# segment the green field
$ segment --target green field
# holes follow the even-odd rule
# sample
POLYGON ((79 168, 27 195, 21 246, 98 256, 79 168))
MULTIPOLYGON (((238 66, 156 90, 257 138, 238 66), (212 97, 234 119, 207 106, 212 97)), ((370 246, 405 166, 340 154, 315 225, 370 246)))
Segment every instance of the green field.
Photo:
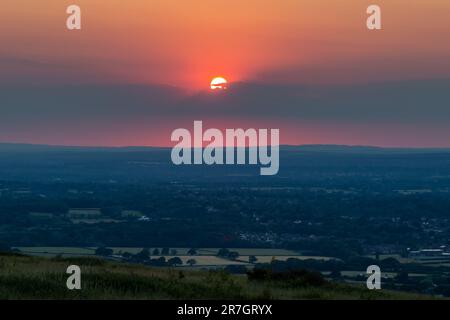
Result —
POLYGON ((425 299, 430 297, 387 291, 370 291, 362 286, 355 285, 337 284, 327 282, 319 285, 300 285, 296 282, 258 281, 249 281, 246 276, 233 276, 223 272, 209 271, 195 271, 166 268, 154 268, 138 265, 110 262, 94 258, 79 257, 75 258, 49 258, 9 255, 0 255, 0 299, 189 299, 218 299, 222 300, 233 299, 245 300, 250 299, 425 299), (67 276, 66 271, 67 267, 73 264, 80 266, 82 290, 69 291, 66 287, 67 276))

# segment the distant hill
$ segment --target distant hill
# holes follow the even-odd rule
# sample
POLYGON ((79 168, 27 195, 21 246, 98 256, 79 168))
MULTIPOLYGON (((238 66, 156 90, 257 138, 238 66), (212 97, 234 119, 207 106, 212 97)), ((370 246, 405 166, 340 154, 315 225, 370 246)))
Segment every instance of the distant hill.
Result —
POLYGON ((138 146, 122 147, 104 147, 74 146, 51 145, 39 144, 31 144, 9 143, 0 143, 0 152, 59 152, 57 151, 64 152, 64 151, 71 152, 122 152, 155 151, 168 149, 169 148, 151 147, 142 147, 138 146))
MULTIPOLYGON (((336 145, 316 144, 312 144, 310 145, 281 145, 279 150, 283 151, 323 152, 361 154, 394 153, 450 153, 450 148, 391 148, 371 146, 336 145)), ((100 146, 96 147, 82 146, 70 146, 56 145, 34 144, 10 143, 0 143, 0 152, 50 152, 61 151, 84 152, 140 152, 163 151, 167 151, 171 149, 170 147, 133 146, 115 147, 104 147, 100 146)))
POLYGON ((423 153, 450 153, 450 148, 390 148, 370 146, 361 146, 339 145, 298 145, 300 146, 283 145, 280 150, 291 151, 318 152, 342 153, 363 154, 375 154, 386 153, 399 154, 416 153, 414 154, 423 153))

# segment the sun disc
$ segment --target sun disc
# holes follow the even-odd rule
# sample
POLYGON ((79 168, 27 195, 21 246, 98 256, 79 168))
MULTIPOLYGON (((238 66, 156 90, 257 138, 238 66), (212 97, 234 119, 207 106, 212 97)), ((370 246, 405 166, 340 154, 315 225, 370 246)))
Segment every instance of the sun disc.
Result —
POLYGON ((225 78, 221 77, 217 77, 213 79, 210 84, 210 87, 212 90, 225 89, 227 88, 227 84, 228 82, 225 78))

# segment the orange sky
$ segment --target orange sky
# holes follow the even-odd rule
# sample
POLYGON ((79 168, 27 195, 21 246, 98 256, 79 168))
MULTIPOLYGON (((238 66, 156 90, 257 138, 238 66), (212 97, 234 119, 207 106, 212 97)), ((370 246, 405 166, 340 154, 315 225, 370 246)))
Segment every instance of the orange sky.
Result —
POLYGON ((345 82, 378 80, 374 70, 384 71, 384 78, 403 79, 446 76, 450 73, 448 58, 450 54, 450 0, 385 0, 373 1, 349 0, 345 1, 323 0, 310 1, 296 0, 275 1, 249 0, 208 1, 204 0, 126 0, 70 0, 15 0, 1 4, 0 57, 13 56, 52 66, 44 71, 37 66, 9 66, 5 73, 19 77, 30 73, 45 79, 70 82, 85 81, 171 84, 196 89, 203 88, 213 76, 222 75, 233 81, 257 80, 267 82, 345 82), (374 2, 382 7, 384 31, 371 33, 365 28, 366 7, 374 2), (70 4, 78 4, 82 9, 82 32, 65 30, 65 8, 70 4), (355 60, 363 66, 353 72, 348 72, 348 67, 355 60))
POLYGON ((174 128, 191 126, 193 120, 204 120, 206 126, 228 127, 281 128, 281 144, 326 143, 395 146, 449 146, 450 126, 449 94, 450 72, 450 0, 442 0, 125 0, 13 0, 0 3, 0 141, 92 145, 170 145, 170 133, 174 128), (66 30, 66 8, 74 3, 82 8, 82 31, 66 30), (367 6, 378 3, 382 10, 382 31, 370 31, 366 28, 367 6), (209 89, 210 80, 216 76, 223 76, 232 82, 225 95, 213 95, 209 89))

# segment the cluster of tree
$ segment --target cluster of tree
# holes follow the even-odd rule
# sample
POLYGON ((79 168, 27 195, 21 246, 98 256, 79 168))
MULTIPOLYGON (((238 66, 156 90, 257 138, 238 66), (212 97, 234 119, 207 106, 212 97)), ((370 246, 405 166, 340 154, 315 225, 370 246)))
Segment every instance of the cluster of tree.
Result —
MULTIPOLYGON (((167 247, 161 249, 161 250, 157 248, 153 249, 152 253, 151 254, 155 256, 166 255, 170 255, 174 256, 178 253, 176 249, 171 249, 167 247)), ((109 248, 103 247, 99 247, 98 249, 97 247, 95 254, 101 256, 109 256, 113 255, 113 250, 109 248)), ((148 249, 143 249, 142 251, 135 255, 136 256, 140 257, 140 256, 145 259, 146 257, 150 257, 150 250, 148 249)), ((132 254, 125 252, 121 254, 127 257, 130 257, 132 254)))
MULTIPOLYGON (((130 253, 126 252, 120 254, 121 258, 129 262, 161 267, 165 267, 169 266, 174 267, 183 265, 183 262, 181 258, 176 256, 168 259, 163 256, 158 255, 168 255, 169 253, 175 256, 178 252, 174 249, 170 250, 170 248, 162 248, 161 251, 157 248, 153 250, 152 254, 160 257, 156 258, 151 258, 150 249, 144 248, 139 252, 135 254, 130 253)), ((100 256, 107 257, 111 257, 113 254, 113 250, 109 248, 104 247, 100 247, 96 249, 95 254, 100 256)), ((185 264, 192 266, 198 263, 195 259, 188 259, 185 264)))
MULTIPOLYGON (((161 267, 168 266, 175 266, 182 265, 183 261, 178 257, 174 257, 167 259, 163 256, 156 258, 151 259, 150 250, 145 248, 136 254, 125 253, 121 256, 126 260, 135 263, 140 263, 153 266, 157 266, 161 267)), ((158 249, 154 249, 153 252, 154 255, 159 255, 160 253, 158 249)), ((166 250, 163 251, 166 252, 166 250)))
POLYGON ((235 260, 239 258, 239 253, 235 251, 230 251, 229 249, 223 248, 219 250, 217 254, 218 257, 224 258, 232 260, 235 260))
POLYGON ((197 249, 193 248, 189 249, 187 253, 189 254, 187 255, 193 255, 191 256, 196 255, 198 254, 197 249))
MULTIPOLYGON (((307 272, 317 271, 331 271, 328 277, 335 280, 349 280, 363 282, 367 281, 367 276, 363 270, 369 265, 374 264, 379 265, 384 272, 398 273, 395 277, 387 277, 383 278, 383 288, 387 289, 437 295, 450 296, 450 278, 444 268, 439 268, 415 263, 403 264, 393 258, 388 258, 379 260, 363 257, 353 257, 345 261, 341 260, 317 260, 311 259, 303 260, 292 258, 285 261, 281 261, 275 260, 270 263, 261 264, 257 264, 254 270, 247 272, 249 279, 254 280, 291 280, 293 279, 288 279, 298 274, 298 270, 311 270, 307 272), (361 274, 343 276, 340 272, 344 270, 360 270, 361 274), (417 274, 423 274, 423 276, 417 276, 417 274), (416 274, 416 276, 411 276, 411 274, 416 274)), ((244 274, 245 272, 241 266, 235 267, 226 268, 227 272, 244 274)))

